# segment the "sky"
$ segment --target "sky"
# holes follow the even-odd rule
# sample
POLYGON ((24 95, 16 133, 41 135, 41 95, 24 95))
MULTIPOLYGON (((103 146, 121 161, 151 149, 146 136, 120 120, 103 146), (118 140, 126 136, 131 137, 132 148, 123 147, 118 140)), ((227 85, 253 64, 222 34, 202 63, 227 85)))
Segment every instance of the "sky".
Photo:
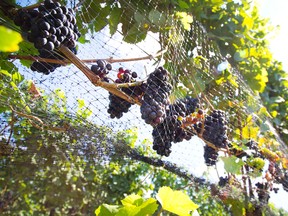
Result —
POLYGON ((288 22, 287 24, 288 16, 287 9, 288 5, 288 1, 286 0, 258 0, 259 8, 260 15, 266 18, 269 18, 272 25, 274 26, 278 26, 279 28, 276 32, 276 33, 271 34, 270 42, 270 46, 269 46, 273 54, 274 58, 282 62, 283 64, 283 69, 288 72, 288 52, 287 54, 288 46, 288 22))

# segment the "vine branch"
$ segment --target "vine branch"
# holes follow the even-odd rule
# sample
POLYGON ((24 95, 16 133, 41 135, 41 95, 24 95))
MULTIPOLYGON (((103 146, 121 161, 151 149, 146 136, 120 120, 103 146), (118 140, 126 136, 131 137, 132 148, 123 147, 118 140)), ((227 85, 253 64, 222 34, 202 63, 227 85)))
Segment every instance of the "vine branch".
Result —
MULTIPOLYGON (((131 58, 126 58, 114 59, 113 57, 101 59, 82 59, 81 61, 84 63, 95 63, 98 61, 96 60, 101 60, 105 61, 109 63, 116 63, 127 62, 145 60, 152 60, 152 59, 162 55, 167 51, 165 50, 160 50, 162 51, 158 51, 155 55, 149 55, 141 57, 131 58)), ((34 56, 16 55, 12 55, 12 54, 8 56, 8 58, 13 59, 18 59, 34 61, 45 62, 57 64, 61 64, 61 65, 65 66, 71 63, 73 63, 70 59, 66 59, 62 60, 56 59, 43 58, 38 56, 34 56)))

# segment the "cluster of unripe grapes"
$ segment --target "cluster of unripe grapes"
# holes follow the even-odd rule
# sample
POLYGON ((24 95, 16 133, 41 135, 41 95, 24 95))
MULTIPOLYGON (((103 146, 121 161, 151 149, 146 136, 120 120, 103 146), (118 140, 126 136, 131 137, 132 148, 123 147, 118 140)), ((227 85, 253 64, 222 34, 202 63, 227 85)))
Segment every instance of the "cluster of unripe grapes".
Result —
MULTIPOLYGON (((45 58, 48 54, 43 54, 42 50, 50 52, 59 47, 63 45, 69 48, 75 52, 76 42, 81 35, 76 24, 75 16, 72 10, 64 6, 57 2, 50 0, 45 0, 43 5, 40 5, 37 10, 33 9, 28 10, 26 9, 19 9, 16 13, 14 19, 14 23, 18 26, 20 26, 22 31, 26 34, 27 38, 39 51, 41 57, 45 58)), ((57 64, 43 63, 38 62, 33 65, 31 69, 48 74, 56 69, 57 64)), ((59 55, 54 55, 52 53, 50 57, 62 60, 63 58, 59 57, 59 55)))

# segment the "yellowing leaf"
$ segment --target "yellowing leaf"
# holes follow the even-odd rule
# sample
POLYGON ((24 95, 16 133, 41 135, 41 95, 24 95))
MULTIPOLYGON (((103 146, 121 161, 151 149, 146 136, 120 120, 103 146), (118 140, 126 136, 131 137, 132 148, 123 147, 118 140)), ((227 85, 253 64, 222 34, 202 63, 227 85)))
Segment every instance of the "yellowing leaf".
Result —
POLYGON ((158 200, 161 204, 163 209, 170 212, 183 216, 189 216, 191 211, 195 211, 198 207, 189 197, 189 196, 184 193, 180 191, 175 191, 168 187, 161 187, 158 192, 157 196, 156 196, 158 200))
POLYGON ((284 169, 288 169, 288 159, 284 158, 282 158, 282 165, 284 169))
POLYGON ((257 139, 260 128, 258 127, 253 127, 248 125, 242 128, 242 135, 244 139, 257 139))
POLYGON ((189 15, 185 12, 177 12, 176 15, 178 17, 182 24, 185 30, 190 30, 190 25, 193 21, 193 17, 190 15, 189 15))
POLYGON ((7 28, 3 26, 0 26, 0 39, 1 37, 0 44, 0 51, 7 52, 14 52, 19 50, 18 42, 19 44, 22 40, 22 38, 20 34, 19 33, 7 28))
POLYGON ((138 206, 142 204, 143 202, 143 198, 141 196, 134 194, 132 194, 126 197, 122 200, 121 201, 123 206, 132 205, 138 206))
POLYGON ((263 155, 268 159, 272 161, 276 161, 275 162, 280 160, 279 156, 274 152, 266 148, 262 148, 260 151, 262 155, 263 155))

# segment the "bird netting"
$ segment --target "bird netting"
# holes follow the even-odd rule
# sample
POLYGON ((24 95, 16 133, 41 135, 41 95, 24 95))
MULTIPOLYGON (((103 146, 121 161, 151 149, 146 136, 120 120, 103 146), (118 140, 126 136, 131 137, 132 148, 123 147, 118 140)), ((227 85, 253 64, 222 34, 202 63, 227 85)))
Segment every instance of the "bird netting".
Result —
MULTIPOLYGON (((146 145, 155 152, 153 158, 156 154, 163 156, 162 160, 172 162, 165 165, 169 168, 174 162, 172 171, 179 174, 176 169, 181 167, 199 178, 204 178, 207 165, 215 168, 210 170, 213 179, 218 165, 218 174, 231 177, 237 174, 260 176, 269 173, 271 179, 258 180, 257 192, 264 203, 268 201, 267 194, 270 182, 276 182, 282 184, 287 192, 287 171, 283 170, 287 165, 287 147, 272 125, 272 118, 264 107, 258 94, 255 89, 261 89, 262 81, 259 77, 249 79, 241 69, 245 62, 242 51, 233 53, 231 47, 235 47, 228 37, 210 33, 213 26, 201 20, 186 8, 186 2, 124 0, 114 1, 89 0, 79 1, 61 1, 62 4, 47 0, 43 3, 35 1, 16 1, 16 7, 3 3, 6 13, 7 19, 1 19, 1 23, 21 33, 25 41, 21 42, 20 51, 6 56, 11 60, 1 65, 1 69, 12 68, 25 77, 18 88, 29 95, 29 100, 19 97, 19 104, 10 102, 12 96, 4 93, 0 101, 3 105, 8 103, 11 109, 1 115, 4 120, 11 111, 17 116, 28 119, 33 127, 66 133, 90 147, 86 149, 80 146, 74 146, 78 153, 88 157, 89 153, 95 158, 96 151, 103 162, 109 161, 113 145, 104 144, 105 139, 108 143, 117 143, 117 154, 121 155, 125 153, 132 158, 144 161, 156 166, 165 166, 159 161, 149 161, 149 157, 130 150, 122 143, 106 140, 113 139, 106 134, 129 133, 136 133, 137 137, 135 142, 137 146, 146 145), (235 164, 231 169, 227 168, 227 164, 235 164), (250 88, 253 81, 256 87, 250 88), (97 148, 90 150, 94 144, 97 148), (177 11, 177 7, 184 10, 177 11), (239 158, 243 163, 238 163, 239 158)), ((1 139, 12 142, 17 136, 10 133, 11 129, 10 118, 2 121, 1 139)), ((224 2, 216 6, 224 10, 232 6, 230 1, 224 2)), ((245 67, 251 67, 250 74, 254 73, 251 61, 245 67)), ((192 177, 185 172, 181 172, 182 176, 192 177)), ((224 23, 220 32, 226 30, 224 23)))

